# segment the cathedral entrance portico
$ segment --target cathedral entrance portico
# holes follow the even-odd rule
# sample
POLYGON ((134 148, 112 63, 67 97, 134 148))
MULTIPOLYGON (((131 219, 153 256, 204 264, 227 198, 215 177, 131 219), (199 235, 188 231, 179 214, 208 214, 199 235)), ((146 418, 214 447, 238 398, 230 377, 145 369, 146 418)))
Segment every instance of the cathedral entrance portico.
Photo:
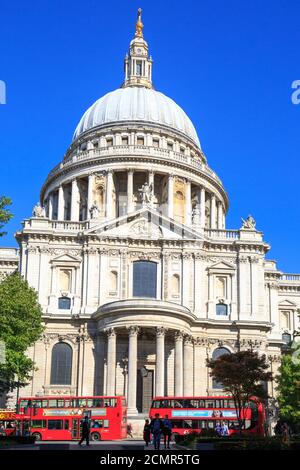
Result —
MULTIPOLYGON (((163 326, 147 326, 129 325, 125 327, 111 327, 104 330, 106 337, 106 355, 103 386, 103 393, 109 395, 125 393, 127 400, 129 415, 136 415, 140 413, 148 413, 153 397, 178 394, 182 394, 184 378, 183 373, 184 360, 189 362, 188 370, 193 370, 193 344, 190 336, 183 333, 179 330, 167 328, 163 326), (186 349, 186 341, 189 341, 190 349, 186 349)), ((193 384, 193 380, 189 377, 189 383, 193 384)))

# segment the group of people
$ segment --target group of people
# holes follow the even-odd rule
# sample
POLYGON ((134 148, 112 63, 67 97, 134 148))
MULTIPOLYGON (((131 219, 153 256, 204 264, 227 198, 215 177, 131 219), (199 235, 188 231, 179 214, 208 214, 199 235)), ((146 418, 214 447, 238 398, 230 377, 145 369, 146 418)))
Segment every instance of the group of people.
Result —
POLYGON ((224 422, 226 421, 221 421, 223 422, 217 422, 215 427, 215 431, 217 435, 221 437, 228 436, 229 434, 229 430, 228 425, 224 422))
POLYGON ((172 424, 167 414, 162 420, 158 413, 156 413, 154 418, 150 421, 146 418, 144 427, 143 436, 146 446, 148 447, 151 440, 152 435, 152 440, 155 450, 159 450, 161 443, 161 438, 163 435, 164 441, 164 447, 170 449, 170 444, 172 433, 172 424))

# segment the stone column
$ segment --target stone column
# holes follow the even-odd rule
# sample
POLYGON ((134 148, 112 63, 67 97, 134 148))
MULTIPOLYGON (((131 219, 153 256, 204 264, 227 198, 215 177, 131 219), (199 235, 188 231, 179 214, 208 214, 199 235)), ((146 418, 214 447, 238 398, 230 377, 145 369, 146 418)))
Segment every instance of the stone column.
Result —
POLYGON ((205 188, 203 187, 201 187, 200 194, 200 224, 201 228, 205 228, 205 188))
POLYGON ((107 335, 107 382, 106 380, 107 386, 107 392, 106 390, 107 395, 115 395, 116 375, 116 333, 114 328, 110 328, 106 331, 107 335))
POLYGON ((89 174, 88 179, 88 186, 87 205, 87 218, 90 219, 91 217, 90 212, 89 208, 90 209, 94 202, 93 199, 93 194, 94 182, 95 178, 94 174, 89 174))
POLYGON ((134 211, 133 191, 133 175, 134 173, 132 169, 129 169, 127 173, 127 213, 130 213, 134 211))
POLYGON ((194 380, 193 373, 193 338, 190 336, 186 336, 184 339, 184 355, 183 378, 183 396, 193 396, 193 384, 194 380))
POLYGON ((139 328, 136 326, 132 326, 128 328, 129 330, 129 341, 128 364, 128 414, 137 414, 136 401, 137 377, 137 340, 139 328))
POLYGON ((189 180, 187 180, 186 185, 186 196, 185 219, 185 223, 190 226, 192 222, 192 213, 191 194, 191 181, 189 180))
POLYGON ((50 193, 48 197, 49 199, 49 203, 48 216, 50 220, 52 219, 53 215, 53 193, 50 193))
POLYGON ((175 378, 174 376, 175 382, 175 396, 182 396, 183 394, 183 335, 181 331, 177 331, 175 334, 175 378))
POLYGON ((155 388, 155 392, 156 396, 164 396, 164 383, 165 361, 165 331, 166 331, 164 327, 157 327, 156 332, 156 373, 155 388))
POLYGON ((106 194, 106 217, 110 220, 113 216, 113 174, 112 170, 108 170, 107 175, 106 194))
POLYGON ((210 228, 215 229, 216 227, 216 198, 214 194, 212 194, 211 197, 211 202, 210 219, 210 228))
POLYGON ((173 175, 169 175, 168 178, 168 217, 172 218, 173 220, 173 206, 174 194, 173 196, 174 190, 174 179, 173 175))
POLYGON ((60 185, 58 191, 58 220, 64 220, 64 192, 63 187, 64 186, 60 185))
POLYGON ((154 187, 154 172, 152 171, 151 170, 148 174, 148 183, 150 187, 152 184, 152 197, 151 206, 153 206, 154 187))
POLYGON ((218 225, 218 229, 222 229, 223 227, 223 215, 222 202, 220 201, 218 201, 217 208, 217 213, 218 225))
POLYGON ((72 180, 72 184, 71 203, 71 221, 79 221, 79 193, 78 186, 76 178, 72 180))

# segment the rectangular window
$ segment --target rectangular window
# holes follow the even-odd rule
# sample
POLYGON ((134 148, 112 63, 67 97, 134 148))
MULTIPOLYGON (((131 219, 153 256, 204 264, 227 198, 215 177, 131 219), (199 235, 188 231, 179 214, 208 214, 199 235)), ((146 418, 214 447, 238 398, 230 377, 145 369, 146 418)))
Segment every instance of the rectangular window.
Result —
POLYGON ((154 138, 153 141, 153 147, 154 147, 158 148, 159 146, 159 139, 154 138))
POLYGON ((122 136, 122 145, 128 145, 128 136, 122 136))
POLYGON ((156 298, 157 280, 157 264, 154 262, 142 261, 138 261, 133 263, 133 297, 137 297, 156 298))
POLYGON ((56 408, 57 406, 57 400, 53 399, 52 399, 50 400, 49 401, 49 405, 48 403, 49 408, 56 408))
POLYGON ((46 423, 45 420, 32 420, 31 423, 31 427, 34 428, 44 428, 46 427, 46 423))
POLYGON ((137 137, 137 145, 139 146, 143 146, 144 144, 144 138, 142 137, 137 137))
POLYGON ((225 304, 217 304, 216 307, 216 315, 221 316, 227 316, 228 312, 228 306, 225 304))
POLYGON ((107 147, 109 147, 113 146, 113 139, 112 138, 108 138, 106 141, 107 145, 107 147))
POLYGON ((48 420, 48 429, 51 430, 62 430, 63 428, 63 420, 48 420))
POLYGON ((168 141, 167 146, 168 150, 173 150, 173 143, 169 142, 168 141))

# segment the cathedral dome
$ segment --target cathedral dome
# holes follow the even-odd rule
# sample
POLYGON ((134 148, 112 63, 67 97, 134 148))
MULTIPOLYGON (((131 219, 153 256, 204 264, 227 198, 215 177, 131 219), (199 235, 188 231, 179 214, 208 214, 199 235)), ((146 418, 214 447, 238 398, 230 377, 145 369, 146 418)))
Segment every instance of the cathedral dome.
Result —
POLYGON ((83 115, 74 133, 73 140, 75 140, 83 133, 91 129, 111 123, 133 122, 136 123, 140 122, 153 124, 164 127, 170 128, 183 134, 190 139, 200 148, 200 143, 194 126, 189 118, 183 110, 171 99, 162 93, 150 88, 135 86, 130 86, 118 89, 107 94, 95 102, 83 115))

